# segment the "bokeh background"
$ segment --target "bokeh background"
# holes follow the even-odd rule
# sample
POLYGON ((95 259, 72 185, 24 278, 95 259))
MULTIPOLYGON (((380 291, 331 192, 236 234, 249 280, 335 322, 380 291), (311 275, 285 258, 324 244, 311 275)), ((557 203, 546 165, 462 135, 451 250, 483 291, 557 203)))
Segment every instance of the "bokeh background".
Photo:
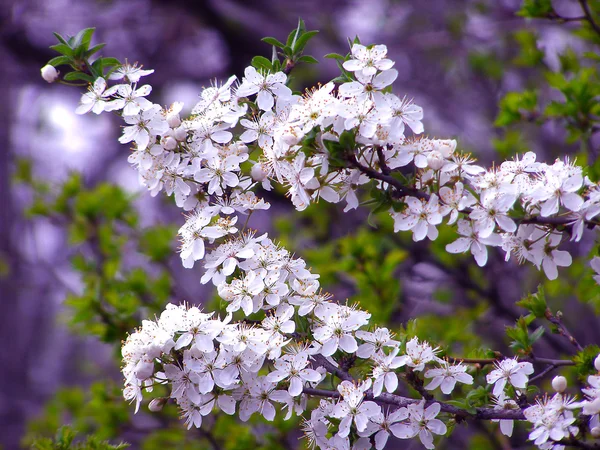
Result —
MULTIPOLYGON (((56 399, 60 388, 80 386, 84 392, 97 380, 112 380, 118 385, 120 379, 113 346, 68 327, 70 309, 64 305, 65 297, 83 290, 82 279, 72 267, 71 258, 75 252, 64 225, 48 217, 33 217, 24 210, 33 202, 31 189, 13 181, 18 162, 28 158, 34 178, 58 186, 74 171, 81 171, 85 187, 109 180, 135 196, 141 227, 157 224, 181 224, 184 220, 170 203, 139 191, 136 175, 127 165, 127 147, 118 144, 119 118, 74 115, 80 92, 64 86, 45 84, 38 71, 53 55, 48 46, 54 43, 52 32, 71 35, 86 27, 96 27, 95 42, 108 42, 104 55, 138 62, 157 71, 148 80, 153 86, 153 100, 166 105, 181 99, 191 108, 202 87, 233 74, 240 75, 254 55, 270 56, 271 48, 259 40, 266 35, 284 39, 302 16, 309 29, 321 30, 307 51, 319 59, 329 52, 346 53, 349 37, 359 36, 364 43, 385 43, 399 73, 395 91, 415 99, 425 110, 424 127, 430 136, 458 139, 460 146, 487 164, 502 161, 502 155, 532 149, 546 160, 579 151, 578 143, 566 143, 564 127, 551 122, 541 126, 525 123, 516 131, 494 126, 499 101, 506 93, 534 86, 543 78, 542 70, 559 70, 560 54, 568 48, 580 53, 586 46, 571 31, 578 25, 526 20, 515 15, 521 4, 518 0, 477 1, 473 0, 305 0, 301 1, 261 0, 163 1, 155 0, 4 0, 0 6, 0 373, 0 443, 7 449, 19 448, 31 421, 49 413, 46 405, 56 399), (534 64, 528 63, 527 53, 539 49, 544 52, 534 64), (527 40, 534 32, 537 38, 528 48, 527 40)), ((394 254, 393 277, 399 283, 386 314, 399 326, 412 317, 422 317, 432 327, 462 308, 472 312, 473 330, 484 333, 486 342, 506 349, 503 329, 521 314, 513 303, 540 281, 536 271, 503 264, 501 254, 494 255, 485 271, 476 273, 487 281, 483 288, 471 279, 471 262, 443 263, 433 257, 427 246, 401 237, 371 249, 368 245, 384 242, 370 237, 364 210, 343 217, 336 208, 320 208, 321 219, 307 216, 291 223, 291 209, 284 197, 272 197, 273 215, 254 218, 253 226, 272 231, 316 266, 330 264, 323 279, 340 298, 355 297, 366 288, 342 263, 338 268, 330 259, 365 250, 365 259, 394 254)), ((199 284, 199 270, 184 271, 175 253, 164 265, 178 287, 171 300, 201 302, 213 294, 199 284)), ((598 322, 589 305, 573 300, 568 307, 574 334, 584 343, 598 342, 598 322)), ((337 69, 332 59, 315 66, 302 66, 294 73, 296 89, 335 78, 337 69)), ((568 344, 550 334, 538 345, 556 355, 569 351, 568 344)), ((581 14, 576 1, 558 1, 554 7, 566 16, 581 14)), ((144 430, 119 435, 141 448, 144 430)), ((446 448, 466 448, 467 438, 458 433, 446 448)), ((593 236, 573 251, 584 256, 593 244, 593 236)), ((489 438, 493 448, 506 448, 506 441, 489 438)), ((162 426, 149 421, 147 430, 162 426)), ((296 433, 288 446, 297 446, 296 433)))

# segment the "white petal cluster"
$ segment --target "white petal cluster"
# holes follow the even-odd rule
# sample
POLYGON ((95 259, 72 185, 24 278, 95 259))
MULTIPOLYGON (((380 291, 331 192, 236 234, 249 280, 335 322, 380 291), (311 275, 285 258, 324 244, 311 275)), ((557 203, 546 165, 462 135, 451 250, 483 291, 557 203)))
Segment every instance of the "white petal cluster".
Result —
MULTIPOLYGON (((217 410, 248 420, 254 413, 273 421, 279 409, 286 410, 286 419, 305 412, 308 400, 333 371, 343 371, 342 360, 363 359, 366 380, 353 383, 349 374, 304 422, 304 431, 311 445, 323 449, 383 449, 390 435, 403 439, 418 437, 426 448, 433 448, 434 435, 446 434, 446 426, 439 418, 441 403, 424 399, 385 411, 380 402, 398 390, 399 373, 430 380, 424 389, 450 395, 458 383, 470 385, 475 382, 463 363, 452 364, 438 356, 440 349, 413 336, 403 345, 387 329, 370 327, 370 314, 354 306, 337 303, 320 290, 319 275, 311 273, 306 263, 267 237, 246 229, 247 215, 271 207, 255 193, 259 187, 270 191, 274 184, 284 187, 298 211, 321 199, 333 203, 345 202, 345 211, 359 207, 359 187, 372 181, 388 198, 395 231, 411 231, 414 241, 438 239, 438 226, 456 224, 458 237, 446 246, 448 253, 471 253, 480 267, 487 263, 489 247, 499 247, 519 262, 529 261, 553 280, 558 276, 558 268, 571 265, 571 255, 558 247, 568 238, 579 241, 587 224, 600 214, 600 187, 585 177, 582 168, 567 160, 544 164, 531 152, 487 171, 457 149, 456 141, 423 137, 423 109, 389 91, 398 74, 383 45, 366 47, 356 43, 343 66, 354 78, 337 86, 331 82, 298 96, 290 91, 285 72, 263 73, 249 66, 238 86, 234 77, 203 90, 189 117, 181 117, 182 102, 165 109, 147 99, 152 87, 137 84, 154 71, 126 63, 109 78, 119 83, 109 87, 105 79, 99 77, 82 97, 77 113, 116 111, 126 123, 119 141, 133 146, 128 160, 138 172, 140 183, 154 195, 164 190, 188 214, 179 231, 181 264, 190 269, 200 260, 204 269, 201 283, 213 283, 227 310, 225 319, 201 312, 196 306, 169 305, 155 321, 146 320, 123 344, 124 397, 138 405, 157 383, 169 386, 169 398, 153 398, 148 408, 158 410, 169 400, 178 405, 188 427, 200 427, 205 416, 217 410)), ((575 435, 573 403, 563 392, 567 386, 559 379, 556 395, 524 410, 534 428, 529 437, 541 448, 552 448, 558 440, 575 435)), ((517 409, 516 396, 527 387, 533 364, 505 358, 487 376, 499 411, 517 409)), ((589 376, 582 412, 591 416, 591 429, 600 427, 600 376, 589 376)), ((501 419, 502 433, 511 436, 514 421, 501 419)), ((592 259, 591 267, 600 274, 599 258, 592 259)), ((49 81, 55 75, 47 68, 44 75, 49 81)))

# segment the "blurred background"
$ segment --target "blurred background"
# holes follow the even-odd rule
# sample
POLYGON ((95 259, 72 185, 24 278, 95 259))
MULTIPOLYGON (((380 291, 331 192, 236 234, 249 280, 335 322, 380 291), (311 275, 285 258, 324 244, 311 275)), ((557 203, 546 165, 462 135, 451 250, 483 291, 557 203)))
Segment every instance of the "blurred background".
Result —
MULTIPOLYGON (((81 93, 75 89, 43 82, 39 70, 54 54, 47 48, 56 42, 51 32, 72 35, 86 27, 96 27, 95 42, 107 42, 103 55, 136 61, 157 71, 145 80, 153 85, 152 101, 167 105, 177 100, 193 107, 202 86, 240 74, 255 54, 270 57, 271 48, 259 39, 267 35, 283 40, 302 17, 309 28, 321 31, 306 51, 319 59, 329 52, 347 53, 348 39, 358 35, 363 43, 385 43, 399 73, 394 92, 413 98, 425 111, 425 131, 432 137, 453 138, 487 165, 528 149, 538 152, 539 159, 550 161, 560 155, 576 155, 582 142, 568 138, 563 125, 554 121, 539 123, 529 116, 512 128, 496 122, 500 100, 509 92, 539 86, 545 72, 563 70, 565 51, 580 55, 589 45, 573 33, 580 24, 517 17, 520 0, 368 0, 237 1, 133 0, 3 0, 0 10, 0 332, 0 442, 7 450, 29 445, 34 434, 51 435, 62 423, 75 423, 82 432, 94 432, 111 441, 127 440, 137 449, 167 444, 172 448, 246 448, 201 432, 192 442, 177 432, 183 425, 143 415, 130 423, 132 408, 119 400, 118 342, 137 319, 113 329, 82 313, 90 275, 78 262, 99 256, 87 239, 77 238, 77 221, 59 211, 43 209, 43 202, 64 194, 64 184, 77 178, 77 195, 107 183, 118 186, 137 216, 130 228, 151 233, 145 248, 162 239, 170 250, 169 256, 154 257, 134 250, 120 264, 141 269, 153 279, 168 276, 171 288, 145 306, 143 315, 169 300, 202 303, 215 293, 199 284, 200 268, 185 272, 177 256, 175 234, 183 219, 170 201, 140 191, 135 173, 127 164, 128 147, 117 144, 120 123, 117 117, 73 114, 81 93), (172 436, 149 437, 153 431, 171 429, 172 436)), ((443 339, 466 352, 477 345, 507 350, 504 329, 523 313, 513 303, 543 280, 534 269, 503 263, 503 255, 495 254, 483 272, 474 267, 470 259, 444 260, 442 246, 411 242, 410 237, 380 233, 366 224, 367 212, 359 210, 343 217, 338 209, 323 204, 297 218, 284 196, 272 195, 273 214, 253 217, 253 227, 270 231, 323 274, 323 285, 342 299, 360 300, 379 320, 400 328, 411 318, 420 317, 416 327, 431 338, 443 339)), ((576 264, 562 284, 547 284, 558 302, 569 301, 567 321, 576 322, 573 332, 585 344, 599 341, 595 307, 573 290, 584 269, 576 264)), ((475 428, 453 435, 445 448, 511 448, 509 442, 490 428, 475 428)), ((272 433, 284 448, 297 448, 299 432, 280 424, 277 433, 259 422, 248 429, 248 448, 270 448, 263 437, 272 433)), ((337 76, 332 59, 315 66, 303 65, 294 72, 296 90, 337 76)), ((536 345, 544 355, 555 356, 571 351, 567 342, 548 332, 536 345)), ((578 1, 552 2, 563 16, 580 16, 578 1)), ((595 242, 590 236, 573 254, 586 256, 595 242)), ((539 97, 552 100, 561 96, 550 88, 540 90, 539 97)), ((127 247, 132 237, 124 232, 127 247)))

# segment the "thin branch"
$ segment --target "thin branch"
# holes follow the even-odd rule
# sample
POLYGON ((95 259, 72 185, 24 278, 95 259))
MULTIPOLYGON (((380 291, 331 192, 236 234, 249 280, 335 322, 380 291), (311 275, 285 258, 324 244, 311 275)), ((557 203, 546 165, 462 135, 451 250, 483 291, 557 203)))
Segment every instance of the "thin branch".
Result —
MULTIPOLYGON (((487 365, 492 364, 506 357, 500 354, 497 358, 482 359, 472 358, 447 357, 448 361, 452 363, 457 363, 461 362, 467 364, 472 364, 487 365)), ((557 367, 562 366, 572 366, 576 364, 573 361, 569 360, 558 360, 546 358, 540 358, 536 357, 534 358, 519 358, 519 361, 544 364, 557 367)))
POLYGON ((583 351, 583 347, 579 344, 575 337, 570 333, 566 327, 562 322, 560 316, 555 315, 549 310, 551 309, 546 309, 545 315, 546 319, 556 326, 560 335, 568 339, 571 344, 579 351, 583 351))
MULTIPOLYGON (((347 156, 346 161, 353 167, 359 170, 370 178, 385 182, 393 187, 397 191, 400 196, 412 196, 422 200, 428 201, 431 196, 427 193, 405 185, 399 180, 390 175, 380 172, 372 168, 359 163, 354 154, 347 156)), ((549 225, 554 226, 563 225, 567 226, 572 224, 577 220, 572 217, 567 216, 561 217, 549 217, 533 216, 514 220, 520 223, 531 224, 549 225)), ((585 220, 586 224, 593 227, 600 225, 600 222, 592 220, 585 220)), ((461 212, 465 214, 472 212, 471 208, 464 208, 461 212)))
POLYGON ((579 2, 581 6, 587 21, 597 34, 600 35, 600 27, 596 21, 594 19, 591 13, 587 0, 579 0, 579 2))
MULTIPOLYGON (((473 413, 446 403, 435 400, 427 400, 425 404, 429 405, 435 403, 440 404, 441 411, 450 414, 466 419, 483 420, 499 419, 514 420, 526 420, 521 409, 509 409, 479 408, 473 413)), ((422 399, 414 399, 388 393, 383 393, 375 398, 371 390, 365 392, 365 399, 378 403, 403 407, 420 402, 422 399)), ((340 398, 340 392, 321 389, 308 388, 304 387, 303 392, 308 395, 331 398, 340 398)))

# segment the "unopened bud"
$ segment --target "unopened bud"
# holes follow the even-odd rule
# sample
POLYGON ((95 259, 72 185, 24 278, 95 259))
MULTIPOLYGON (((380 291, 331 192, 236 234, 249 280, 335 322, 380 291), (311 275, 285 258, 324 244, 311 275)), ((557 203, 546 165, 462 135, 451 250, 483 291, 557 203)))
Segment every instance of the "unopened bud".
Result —
POLYGON ((559 393, 563 393, 566 390, 567 386, 567 379, 563 376, 555 376, 552 381, 552 386, 555 391, 559 393))
POLYGON ((281 136, 281 139, 286 145, 291 146, 296 145, 299 141, 299 137, 295 134, 290 131, 285 133, 281 136))
POLYGON ((174 150, 177 146, 177 142, 174 137, 168 136, 163 138, 161 143, 165 150, 174 150))
POLYGON ((176 113, 171 112, 167 114, 166 120, 170 128, 176 128, 180 126, 181 124, 181 120, 178 112, 176 113))
POLYGON ((433 150, 435 151, 430 152, 428 156, 427 157, 427 162, 429 167, 435 171, 439 170, 440 169, 444 166, 444 159, 442 155, 439 151, 433 150))
POLYGON ((47 65, 40 69, 42 78, 49 83, 52 83, 58 79, 59 75, 59 73, 54 66, 50 65, 47 65))
POLYGON ((251 171, 251 175, 254 180, 259 182, 264 181, 267 177, 267 172, 264 167, 261 163, 257 163, 252 167, 251 171))
POLYGON ((148 406, 148 409, 153 412, 157 412, 161 410, 166 403, 168 399, 163 397, 152 399, 148 406))
POLYGON ((185 140, 187 136, 187 131, 184 127, 180 126, 174 130, 173 135, 174 136, 176 140, 181 141, 185 140))
POLYGON ((591 434, 594 438, 596 438, 600 437, 600 428, 599 426, 595 426, 597 427, 594 427, 590 430, 591 434))
POLYGON ((600 354, 595 358, 594 362, 594 366, 596 370, 600 372, 600 354))

